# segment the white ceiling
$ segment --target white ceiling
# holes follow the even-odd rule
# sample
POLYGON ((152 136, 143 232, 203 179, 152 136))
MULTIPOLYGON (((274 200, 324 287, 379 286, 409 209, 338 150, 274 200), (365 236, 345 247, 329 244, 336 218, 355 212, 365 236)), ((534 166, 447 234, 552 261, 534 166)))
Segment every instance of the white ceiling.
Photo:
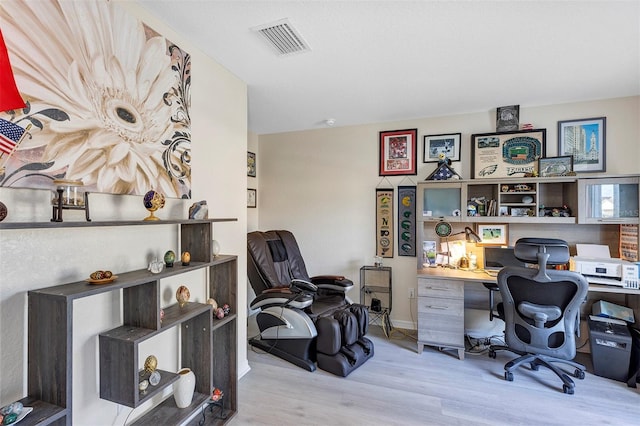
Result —
MULTIPOLYGON (((499 106, 518 104, 523 107, 627 96, 640 95, 640 0, 572 1, 490 1, 486 0, 464 1, 233 1, 199 0, 178 1, 136 0, 141 6, 162 20, 204 52, 248 84, 249 129, 258 134, 273 133, 326 127, 325 119, 334 118, 337 126, 382 122, 492 110, 499 106), (280 57, 250 28, 287 17, 310 45, 312 51, 280 57)), ((197 79, 206 77, 194 75, 193 90, 197 90, 197 79)))

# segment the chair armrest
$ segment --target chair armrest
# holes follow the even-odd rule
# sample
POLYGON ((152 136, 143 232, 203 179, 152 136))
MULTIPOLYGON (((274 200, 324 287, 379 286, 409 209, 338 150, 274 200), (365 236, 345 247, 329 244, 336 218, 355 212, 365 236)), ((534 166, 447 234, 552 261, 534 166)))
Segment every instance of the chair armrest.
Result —
POLYGON ((353 287, 353 282, 343 276, 333 275, 318 275, 311 278, 312 283, 316 285, 321 289, 334 290, 345 292, 353 287))
POLYGON ((313 296, 311 295, 300 293, 293 293, 287 288, 281 288, 279 289, 275 288, 264 291, 254 299, 251 301, 250 305, 251 309, 264 308, 272 306, 286 306, 301 309, 303 309, 309 306, 313 303, 313 296))

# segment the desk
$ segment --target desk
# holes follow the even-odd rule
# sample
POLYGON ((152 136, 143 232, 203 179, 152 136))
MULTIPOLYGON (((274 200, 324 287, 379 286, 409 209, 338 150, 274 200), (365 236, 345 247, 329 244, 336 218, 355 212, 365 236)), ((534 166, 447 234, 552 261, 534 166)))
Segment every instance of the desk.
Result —
MULTIPOLYGON (((472 271, 438 267, 419 269, 417 273, 417 303, 418 353, 422 353, 424 345, 456 349, 460 360, 464 359, 464 302, 465 282, 480 285, 486 282, 496 282, 497 278, 481 270, 472 271)), ((589 293, 613 293, 627 295, 627 305, 634 310, 636 318, 640 318, 640 290, 628 289, 614 286, 590 284, 589 293)))

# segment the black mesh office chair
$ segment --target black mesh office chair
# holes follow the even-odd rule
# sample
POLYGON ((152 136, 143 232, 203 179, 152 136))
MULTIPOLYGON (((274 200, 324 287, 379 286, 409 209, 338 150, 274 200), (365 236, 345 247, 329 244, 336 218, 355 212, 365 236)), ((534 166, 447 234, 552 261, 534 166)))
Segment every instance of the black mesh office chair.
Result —
POLYGON ((585 366, 571 360, 576 356, 575 333, 579 332, 580 306, 585 299, 588 291, 588 284, 585 278, 579 273, 563 270, 549 270, 547 266, 566 264, 569 260, 569 250, 566 242, 558 239, 524 238, 517 241, 513 252, 519 260, 528 263, 537 263, 539 268, 513 267, 505 267, 498 273, 498 286, 503 300, 506 328, 506 343, 510 350, 522 352, 521 356, 505 364, 505 380, 513 381, 513 371, 524 363, 529 363, 532 370, 538 370, 539 366, 543 366, 551 370, 562 380, 564 393, 573 394, 575 385, 568 373, 553 364, 562 363, 574 368, 573 376, 582 380, 585 375, 585 366))

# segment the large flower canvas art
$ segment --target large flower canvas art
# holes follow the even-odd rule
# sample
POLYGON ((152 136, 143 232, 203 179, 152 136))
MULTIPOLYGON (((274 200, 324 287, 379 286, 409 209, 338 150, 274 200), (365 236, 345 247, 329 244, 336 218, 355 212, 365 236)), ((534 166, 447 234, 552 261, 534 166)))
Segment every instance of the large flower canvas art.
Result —
POLYGON ((54 179, 82 180, 87 191, 141 195, 152 189, 174 198, 190 198, 191 153, 190 98, 190 55, 112 2, 102 1, 31 1, 3 0, 0 4, 0 22, 19 91, 26 103, 26 108, 0 113, 1 118, 29 130, 13 154, 0 159, 0 186, 11 187, 50 188, 54 179))

